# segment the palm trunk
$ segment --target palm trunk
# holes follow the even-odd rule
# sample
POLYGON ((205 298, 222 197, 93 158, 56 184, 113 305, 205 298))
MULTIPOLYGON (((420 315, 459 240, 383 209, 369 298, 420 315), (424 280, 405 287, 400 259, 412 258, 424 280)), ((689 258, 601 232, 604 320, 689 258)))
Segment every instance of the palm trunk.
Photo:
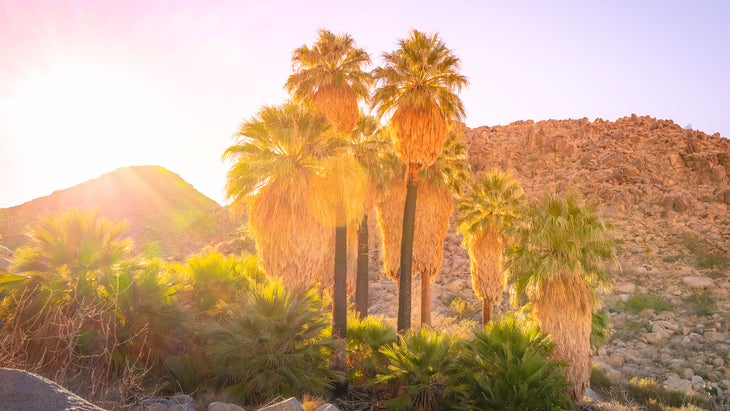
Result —
POLYGON ((412 262, 416 206, 418 183, 414 173, 409 173, 404 211, 401 246, 400 270, 398 292, 398 303, 397 328, 399 333, 403 333, 411 329, 412 273, 412 262))
POLYGON ((422 272, 421 275, 421 325, 431 325, 430 295, 430 290, 431 276, 427 272, 422 272))
MULTIPOLYGON (((332 335, 334 340, 334 344, 331 362, 331 368, 340 375, 340 380, 335 382, 334 393, 335 397, 342 398, 347 394, 348 388, 348 374, 346 354, 347 311, 347 228, 345 225, 335 227, 335 256, 334 261, 332 335)), ((338 219, 338 221, 344 221, 344 219, 338 219)))
POLYGON ((482 317, 482 325, 485 326, 491 321, 492 313, 493 303, 489 298, 485 298, 482 302, 483 302, 482 317))
POLYGON ((369 246, 368 218, 366 213, 363 217, 358 234, 358 251, 357 262, 356 285, 355 299, 356 309, 361 319, 366 317, 368 313, 368 307, 369 291, 368 286, 369 264, 369 246))

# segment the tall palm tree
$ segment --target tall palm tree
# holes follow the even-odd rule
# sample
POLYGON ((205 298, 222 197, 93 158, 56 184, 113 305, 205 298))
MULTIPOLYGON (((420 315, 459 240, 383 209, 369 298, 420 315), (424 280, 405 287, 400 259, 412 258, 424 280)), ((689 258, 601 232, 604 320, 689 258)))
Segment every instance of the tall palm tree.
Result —
MULTIPOLYGON (((413 269, 416 273, 421 275, 421 324, 430 325, 430 282, 440 271, 443 258, 443 245, 447 234, 455 196, 459 196, 470 180, 471 175, 465 146, 460 132, 451 130, 443 152, 433 165, 419 173, 420 185, 419 189, 420 195, 419 206, 416 211, 416 220, 414 230, 413 269)), ((376 207, 379 226, 381 233, 386 274, 395 281, 399 280, 401 266, 399 248, 401 242, 403 215, 402 211, 406 200, 406 190, 400 178, 396 178, 391 181, 391 186, 378 203, 376 207)))
MULTIPOLYGON (((368 100, 372 76, 362 68, 370 63, 370 56, 362 49, 356 47, 353 38, 348 34, 336 35, 327 30, 321 29, 318 33, 318 38, 311 48, 305 45, 294 50, 292 57, 294 72, 288 79, 285 85, 286 90, 294 95, 294 98, 305 102, 317 112, 324 114, 330 121, 338 132, 348 135, 354 131, 359 115, 358 100, 368 100)), ((325 180, 336 195, 333 202, 335 213, 335 240, 333 294, 333 335, 339 348, 335 352, 337 367, 344 368, 346 376, 346 360, 345 343, 347 324, 347 227, 350 219, 358 220, 361 214, 348 213, 349 204, 360 203, 359 199, 353 195, 360 191, 352 188, 358 184, 353 179, 358 174, 355 168, 349 167, 348 152, 341 152, 342 159, 332 161, 330 169, 325 180), (348 179, 344 178, 345 171, 350 174, 348 179)))
POLYGON ((264 106, 259 113, 241 126, 238 143, 224 151, 223 158, 234 161, 227 175, 227 197, 232 200, 235 208, 248 204, 250 230, 255 238, 262 266, 271 275, 283 278, 288 285, 307 287, 311 282, 313 274, 322 266, 326 252, 320 244, 327 244, 333 233, 319 221, 311 211, 308 202, 311 178, 320 171, 321 161, 339 150, 340 142, 330 132, 329 122, 324 116, 313 114, 301 104, 289 102, 281 106, 264 106))
POLYGON ((525 203, 525 194, 520 184, 512 175, 497 169, 491 169, 474 183, 471 193, 460 200, 457 206, 458 214, 457 229, 463 236, 462 244, 469 252, 473 288, 477 296, 483 303, 482 322, 485 326, 491 319, 492 305, 501 303, 504 286, 504 277, 501 260, 512 231, 521 220, 525 203))
POLYGON ((340 132, 349 133, 355 128, 359 115, 358 100, 368 100, 369 88, 373 81, 370 74, 362 69, 370 63, 370 58, 367 52, 355 46, 355 42, 349 34, 336 35, 322 28, 318 33, 318 40, 310 47, 304 45, 294 50, 292 57, 294 72, 288 79, 284 88, 297 99, 308 103, 317 111, 325 115, 340 132))
POLYGON ((385 65, 375 69, 373 73, 379 85, 373 96, 373 105, 377 107, 379 117, 392 113, 391 121, 396 137, 396 149, 406 166, 407 192, 404 210, 399 287, 398 330, 402 332, 410 329, 411 293, 414 224, 419 171, 433 164, 442 150, 448 135, 448 123, 459 120, 465 115, 463 105, 456 93, 467 84, 467 79, 458 72, 460 61, 445 45, 437 34, 428 35, 413 29, 408 38, 400 41, 398 50, 384 54, 385 65))
POLYGON ((569 361, 570 365, 566 370, 567 378, 572 384, 572 395, 577 399, 581 399, 588 385, 591 371, 590 356, 590 339, 593 307, 596 287, 610 285, 605 272, 606 263, 615 260, 615 250, 613 244, 606 236, 606 227, 593 206, 583 206, 579 197, 571 193, 560 195, 549 193, 531 210, 526 226, 521 229, 517 245, 511 248, 505 266, 513 277, 517 291, 528 296, 532 302, 532 314, 542 331, 550 335, 555 343, 553 354, 557 360, 569 361))

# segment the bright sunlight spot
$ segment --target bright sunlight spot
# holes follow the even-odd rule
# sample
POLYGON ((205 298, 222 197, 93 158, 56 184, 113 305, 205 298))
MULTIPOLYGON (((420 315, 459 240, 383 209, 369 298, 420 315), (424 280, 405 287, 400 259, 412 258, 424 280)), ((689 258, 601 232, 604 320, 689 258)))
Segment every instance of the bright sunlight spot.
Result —
POLYGON ((12 93, 15 100, 11 108, 13 112, 7 125, 16 137, 18 144, 35 149, 38 164, 53 164, 60 155, 66 159, 64 169, 57 171, 73 174, 80 171, 94 169, 104 172, 118 166, 155 161, 151 155, 155 148, 148 144, 165 131, 163 119, 160 115, 160 101, 153 101, 152 96, 141 83, 117 68, 77 61, 58 60, 55 64, 26 73, 14 82, 12 93))

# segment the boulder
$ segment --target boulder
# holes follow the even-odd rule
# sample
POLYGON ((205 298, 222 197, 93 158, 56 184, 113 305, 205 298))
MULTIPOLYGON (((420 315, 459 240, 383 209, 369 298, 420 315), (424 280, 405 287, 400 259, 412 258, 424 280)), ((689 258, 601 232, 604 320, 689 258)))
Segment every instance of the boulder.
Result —
POLYGON ((258 411, 304 411, 304 410, 300 402, 294 397, 290 397, 290 398, 268 406, 258 409, 258 411))
POLYGON ((682 278, 683 283, 690 288, 700 289, 709 288, 713 286, 714 282, 711 278, 696 276, 686 276, 682 278))
POLYGON ((18 369, 0 368, 0 410, 40 410, 53 411, 57 410, 92 411, 103 411, 105 410, 81 398, 52 381, 32 373, 18 369))
POLYGON ((665 380, 663 384, 665 389, 681 391, 687 394, 689 394, 693 392, 692 384, 691 380, 681 379, 675 376, 671 376, 666 380, 665 380))

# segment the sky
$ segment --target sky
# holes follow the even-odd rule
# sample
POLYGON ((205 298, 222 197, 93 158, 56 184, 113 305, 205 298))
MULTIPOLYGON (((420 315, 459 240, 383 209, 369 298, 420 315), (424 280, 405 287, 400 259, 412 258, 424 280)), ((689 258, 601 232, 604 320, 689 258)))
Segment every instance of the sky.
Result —
POLYGON ((290 52, 304 44, 312 45, 320 28, 352 35, 357 45, 370 53, 374 68, 382 63, 382 53, 394 50, 411 29, 437 33, 461 60, 461 70, 471 83, 460 95, 468 112, 465 121, 468 127, 505 125, 514 121, 579 118, 614 120, 634 113, 664 119, 705 132, 730 137, 730 2, 722 0, 508 1, 477 0, 421 1, 371 0, 365 1, 135 0, 0 0, 0 208, 14 206, 129 165, 161 165, 175 172, 207 196, 225 205, 225 174, 230 165, 220 159, 224 150, 235 142, 234 136, 241 123, 255 115, 263 105, 281 104, 288 98, 283 86, 292 69, 290 52))

